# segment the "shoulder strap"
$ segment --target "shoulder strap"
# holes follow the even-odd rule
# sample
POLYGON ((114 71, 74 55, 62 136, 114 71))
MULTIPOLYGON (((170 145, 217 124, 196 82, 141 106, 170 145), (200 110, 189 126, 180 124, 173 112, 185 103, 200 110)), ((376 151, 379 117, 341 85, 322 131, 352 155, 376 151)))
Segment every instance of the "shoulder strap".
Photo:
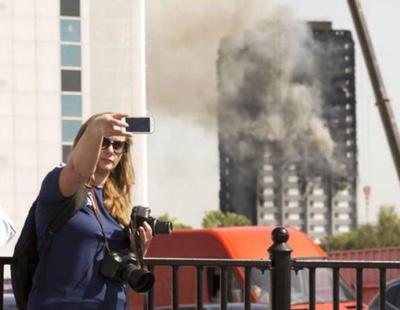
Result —
POLYGON ((53 239, 55 234, 78 212, 81 207, 87 196, 88 191, 86 187, 82 186, 73 196, 66 204, 57 215, 50 223, 46 231, 45 239, 39 252, 39 257, 41 262, 39 284, 41 288, 45 285, 46 274, 47 258, 47 252, 50 245, 53 239))

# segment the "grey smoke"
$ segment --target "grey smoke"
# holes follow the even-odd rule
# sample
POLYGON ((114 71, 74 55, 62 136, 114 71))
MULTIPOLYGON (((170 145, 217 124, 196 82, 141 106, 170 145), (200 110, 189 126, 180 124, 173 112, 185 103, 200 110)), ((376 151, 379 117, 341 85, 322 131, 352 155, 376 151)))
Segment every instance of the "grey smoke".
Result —
POLYGON ((206 128, 216 125, 216 110, 218 98, 216 87, 217 83, 216 66, 218 46, 222 37, 240 32, 244 28, 269 15, 271 11, 269 1, 263 0, 151 0, 146 1, 147 11, 147 62, 148 100, 150 109, 158 113, 190 120, 194 126, 200 126, 206 128))
POLYGON ((244 28, 270 14, 270 0, 146 0, 147 18, 147 98, 149 113, 155 120, 155 131, 149 138, 149 199, 154 216, 168 212, 182 222, 199 227, 204 211, 219 209, 219 182, 217 126, 217 83, 216 64, 219 44, 222 37, 240 32, 244 28))
MULTIPOLYGON (((295 19, 291 12, 283 8, 277 8, 271 16, 239 34, 227 37, 221 42, 218 61, 219 95, 222 138, 228 141, 239 141, 245 139, 252 142, 253 146, 239 148, 239 154, 231 154, 243 158, 250 157, 257 149, 254 145, 265 145, 273 151, 279 148, 283 161, 300 161, 314 165, 318 162, 322 166, 333 157, 334 143, 327 128, 321 118, 321 87, 314 57, 317 50, 311 34, 306 24, 295 19)), ((237 146, 231 146, 232 151, 237 146)))

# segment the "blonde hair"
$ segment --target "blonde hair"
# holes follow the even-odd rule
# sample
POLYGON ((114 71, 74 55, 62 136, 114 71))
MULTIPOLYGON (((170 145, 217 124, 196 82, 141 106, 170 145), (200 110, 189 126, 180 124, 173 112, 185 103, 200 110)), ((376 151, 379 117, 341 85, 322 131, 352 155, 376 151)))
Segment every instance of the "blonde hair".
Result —
MULTIPOLYGON (((121 224, 126 227, 129 226, 131 206, 131 188, 134 184, 134 171, 130 151, 131 139, 126 139, 126 143, 124 151, 118 164, 111 172, 104 186, 104 194, 105 198, 104 202, 105 206, 113 217, 121 224)), ((99 116, 106 114, 107 113, 100 113, 92 116, 81 126, 74 140, 73 147, 74 148, 84 133, 89 123, 94 119, 99 116)), ((89 185, 93 184, 94 176, 89 180, 89 185)))

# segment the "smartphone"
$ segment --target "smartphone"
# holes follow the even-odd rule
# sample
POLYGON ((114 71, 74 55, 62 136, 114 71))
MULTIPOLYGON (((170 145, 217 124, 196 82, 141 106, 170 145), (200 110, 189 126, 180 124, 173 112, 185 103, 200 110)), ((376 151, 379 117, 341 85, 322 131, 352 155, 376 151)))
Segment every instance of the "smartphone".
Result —
POLYGON ((125 129, 128 131, 134 133, 152 133, 154 128, 153 125, 153 118, 151 117, 126 117, 125 120, 128 124, 129 126, 125 129))

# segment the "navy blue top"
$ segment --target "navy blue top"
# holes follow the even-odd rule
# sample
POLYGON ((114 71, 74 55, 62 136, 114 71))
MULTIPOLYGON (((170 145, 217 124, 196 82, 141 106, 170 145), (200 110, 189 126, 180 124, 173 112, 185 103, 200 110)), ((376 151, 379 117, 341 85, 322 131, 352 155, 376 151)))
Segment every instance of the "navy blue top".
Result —
MULTIPOLYGON (((47 254, 46 280, 44 288, 39 288, 38 283, 40 271, 40 264, 35 273, 33 281, 33 286, 29 297, 28 310, 45 310, 49 309, 66 310, 98 309, 111 310, 115 309, 119 310, 126 309, 126 295, 124 285, 114 280, 106 278, 100 274, 100 264, 104 255, 104 239, 99 222, 96 218, 89 199, 85 205, 69 220, 55 236, 47 254)), ((57 167, 48 174, 43 181, 39 195, 36 213, 36 223, 39 249, 43 242, 46 229, 51 220, 55 217, 69 198, 62 195, 59 188, 59 177, 62 167, 57 167)), ((103 189, 99 188, 94 188, 100 213, 100 218, 111 250, 120 251, 129 247, 129 235, 108 212, 104 205, 103 189)))

